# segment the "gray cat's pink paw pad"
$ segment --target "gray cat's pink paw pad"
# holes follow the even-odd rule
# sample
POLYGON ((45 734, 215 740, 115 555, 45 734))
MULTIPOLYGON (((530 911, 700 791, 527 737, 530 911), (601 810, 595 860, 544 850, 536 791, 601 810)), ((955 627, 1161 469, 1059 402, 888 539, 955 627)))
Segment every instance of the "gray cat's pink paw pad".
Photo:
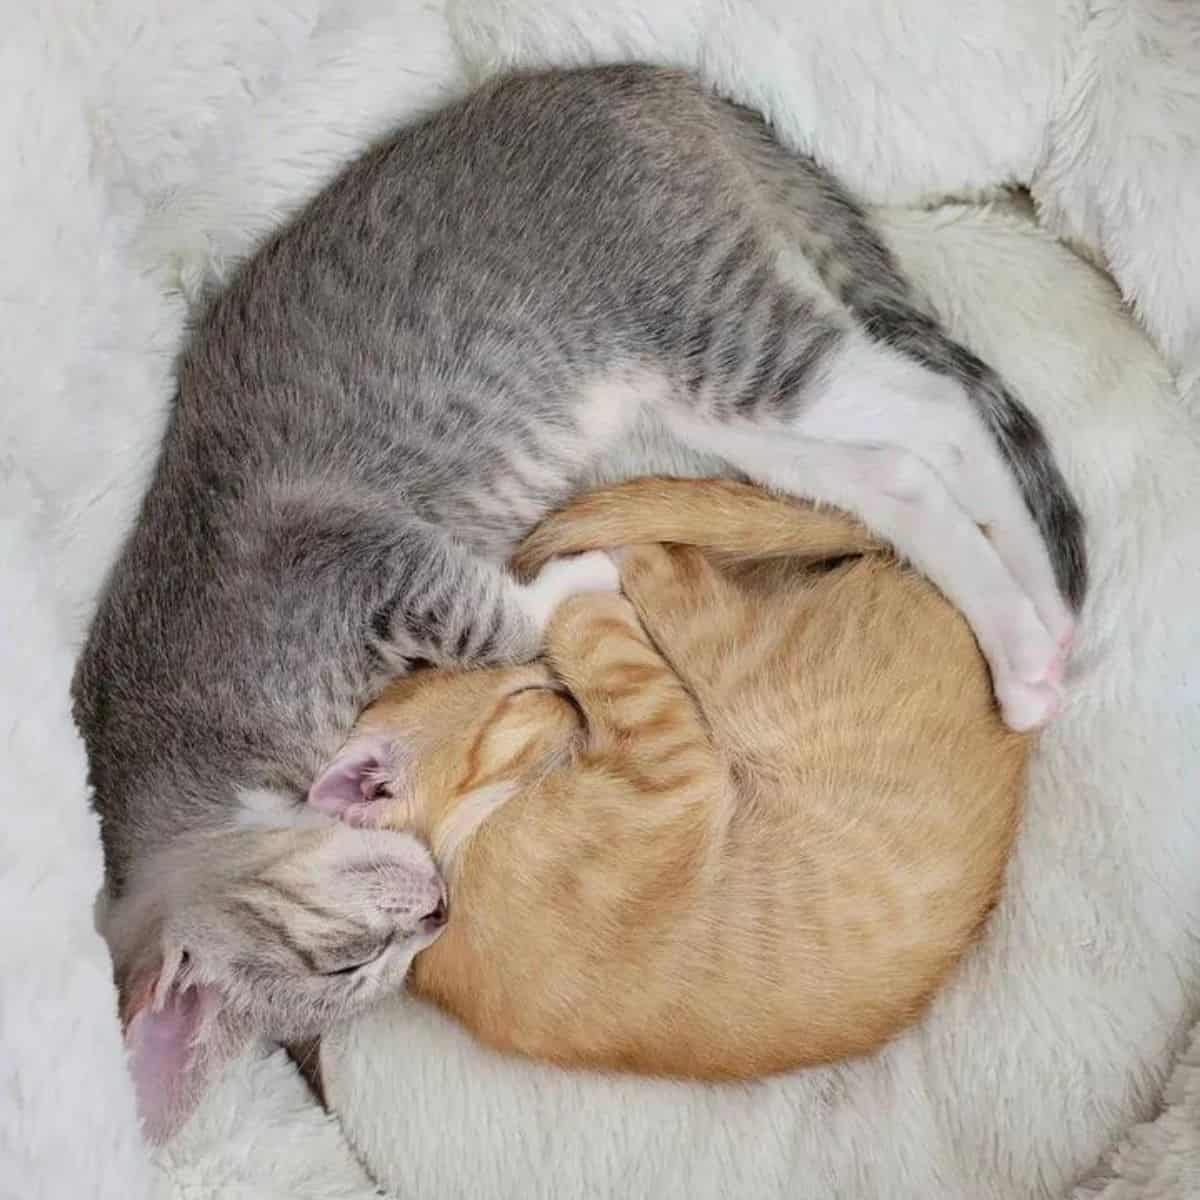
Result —
POLYGON ((1033 660, 1023 664, 1025 668, 1020 674, 1021 683, 1035 689, 1049 689, 1054 692, 1061 692, 1065 677, 1074 636, 1073 626, 1058 636, 1047 654, 1034 656, 1033 660))
POLYGON ((1026 622, 1014 627, 1018 635, 1009 642, 1008 664, 1001 666, 999 676, 993 671, 996 695, 1005 724, 1014 731, 1027 732, 1045 725, 1057 715, 1062 707, 1066 656, 1062 647, 1035 618, 1026 622))
POLYGON ((1061 712, 1063 705, 1063 693, 1059 684, 1050 682, 1035 684, 1016 682, 997 689, 997 698, 1005 725, 1015 732, 1028 732, 1043 726, 1052 720, 1061 712))

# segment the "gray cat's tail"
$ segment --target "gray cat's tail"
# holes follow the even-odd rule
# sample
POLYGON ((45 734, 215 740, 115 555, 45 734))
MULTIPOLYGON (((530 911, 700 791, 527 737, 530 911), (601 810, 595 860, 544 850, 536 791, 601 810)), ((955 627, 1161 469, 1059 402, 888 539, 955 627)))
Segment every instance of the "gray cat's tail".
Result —
POLYGON ((1015 477, 1029 511, 1047 544, 1059 589, 1077 613, 1087 590, 1088 575, 1084 519, 1059 469, 1040 423, 1008 388, 997 372, 952 338, 935 321, 906 298, 851 286, 843 300, 869 336, 894 348, 934 372, 957 380, 966 390, 1015 477))
POLYGON ((1059 588, 1076 612, 1083 602, 1088 578, 1083 517, 1060 471, 1041 425, 990 366, 947 334, 932 314, 924 310, 884 241, 855 200, 826 171, 781 146, 758 113, 714 100, 715 110, 731 118, 729 128, 738 139, 745 164, 761 187, 781 228, 798 243, 824 283, 870 337, 901 352, 928 369, 958 381, 967 392, 1018 483, 1028 509, 1048 547, 1059 588))
POLYGON ((701 480, 649 477, 585 493, 545 519, 524 541, 511 562, 519 577, 530 578, 554 556, 625 545, 666 542, 689 545, 714 552, 732 561, 785 557, 816 563, 853 555, 883 551, 887 548, 855 520, 837 510, 817 508, 788 498, 773 495, 755 486, 723 480, 701 480))

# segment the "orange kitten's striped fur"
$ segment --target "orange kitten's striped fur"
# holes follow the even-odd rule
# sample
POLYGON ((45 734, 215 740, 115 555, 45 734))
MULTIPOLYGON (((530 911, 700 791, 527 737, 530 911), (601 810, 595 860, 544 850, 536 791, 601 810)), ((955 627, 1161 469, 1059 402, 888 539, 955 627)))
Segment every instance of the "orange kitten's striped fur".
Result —
POLYGON ((986 668, 964 621, 927 582, 903 569, 851 521, 728 483, 648 480, 592 494, 541 526, 522 551, 518 565, 531 570, 553 554, 598 546, 670 540, 683 546, 635 545, 620 561, 625 596, 578 597, 557 612, 548 634, 548 666, 421 674, 399 683, 363 717, 363 730, 392 733, 410 749, 405 796, 384 822, 426 836, 450 877, 450 919, 444 934, 414 962, 411 988, 454 1014, 491 1046, 571 1065, 716 1079, 748 1077, 871 1051, 915 1019, 962 954, 996 899, 1017 823, 1028 740, 1005 730, 995 709, 986 668))

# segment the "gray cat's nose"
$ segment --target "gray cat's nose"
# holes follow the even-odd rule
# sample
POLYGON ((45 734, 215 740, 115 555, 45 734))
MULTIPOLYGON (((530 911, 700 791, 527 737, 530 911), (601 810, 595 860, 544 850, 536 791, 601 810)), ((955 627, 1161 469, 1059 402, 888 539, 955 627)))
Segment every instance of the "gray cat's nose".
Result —
POLYGON ((424 932, 433 932, 442 928, 448 920, 448 906, 446 896, 442 892, 433 908, 421 918, 420 924, 424 932))

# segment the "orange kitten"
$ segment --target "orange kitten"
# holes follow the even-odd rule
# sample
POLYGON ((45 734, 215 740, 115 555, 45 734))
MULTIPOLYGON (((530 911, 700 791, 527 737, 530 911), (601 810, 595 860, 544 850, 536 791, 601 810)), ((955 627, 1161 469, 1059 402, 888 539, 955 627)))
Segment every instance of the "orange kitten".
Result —
POLYGON ((449 877, 450 918, 443 936, 414 960, 411 988, 451 1012, 491 1046, 567 1065, 711 1079, 750 1077, 869 1052, 917 1018, 970 943, 995 901, 1016 830, 1029 740, 1006 731, 994 707, 988 672, 964 620, 927 582, 901 567, 855 523, 737 484, 646 479, 586 496, 539 527, 517 559, 529 571, 556 553, 638 542, 620 558, 624 597, 598 595, 570 600, 551 621, 545 666, 418 674, 397 684, 363 716, 360 732, 405 747, 404 762, 383 769, 383 787, 395 796, 384 823, 425 837, 449 877))

